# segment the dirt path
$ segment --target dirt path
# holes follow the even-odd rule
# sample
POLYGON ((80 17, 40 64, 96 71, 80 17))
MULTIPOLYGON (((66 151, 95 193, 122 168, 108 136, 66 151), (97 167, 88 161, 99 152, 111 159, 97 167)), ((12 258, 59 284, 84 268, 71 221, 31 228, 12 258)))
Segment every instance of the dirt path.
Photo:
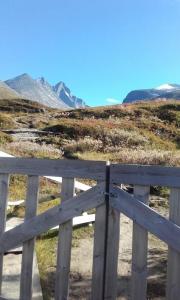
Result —
MULTIPOLYGON (((2 293, 3 299, 16 300, 20 299, 19 298, 20 290, 20 278, 21 270, 22 252, 22 248, 20 245, 20 247, 13 249, 12 249, 5 254, 3 260, 3 267, 2 288, 2 293)), ((33 273, 32 295, 32 300, 43 300, 42 297, 42 290, 40 285, 40 281, 38 267, 37 263, 36 254, 34 254, 33 273)), ((16 218, 9 218, 6 224, 6 230, 9 230, 21 224, 22 224, 22 219, 16 218)))
MULTIPOLYGON (((81 240, 78 247, 72 249, 71 277, 70 296, 70 300, 77 299, 90 299, 91 287, 92 264, 93 248, 93 238, 81 240)), ((148 299, 156 300, 165 299, 165 276, 166 266, 167 248, 165 244, 156 239, 151 235, 149 235, 149 242, 148 265, 149 274, 148 277, 148 299)), ((128 218, 121 214, 120 233, 120 245, 118 263, 118 295, 117 299, 121 300, 130 299, 130 293, 131 289, 130 280, 131 271, 132 235, 132 222, 128 218)))

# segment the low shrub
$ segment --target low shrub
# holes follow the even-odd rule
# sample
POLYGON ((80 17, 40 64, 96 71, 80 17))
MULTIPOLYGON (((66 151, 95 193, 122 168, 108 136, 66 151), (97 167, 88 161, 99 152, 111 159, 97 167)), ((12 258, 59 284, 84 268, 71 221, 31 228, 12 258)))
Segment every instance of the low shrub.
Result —
POLYGON ((0 131, 0 142, 1 146, 3 144, 9 143, 13 141, 13 138, 9 135, 0 131))
POLYGON ((70 153, 79 152, 93 151, 97 151, 101 150, 103 145, 101 140, 97 140, 90 138, 86 137, 83 139, 79 139, 78 141, 74 141, 68 145, 67 145, 63 148, 65 152, 72 152, 70 153))
POLYGON ((115 129, 108 132, 104 132, 103 142, 106 147, 129 147, 131 148, 144 145, 149 143, 148 138, 147 138, 135 131, 129 131, 121 129, 115 129))
POLYGON ((34 158, 32 157, 41 158, 61 158, 63 154, 62 150, 57 149, 51 145, 41 144, 42 145, 32 142, 24 141, 21 141, 17 142, 13 142, 7 145, 6 144, 5 150, 15 156, 24 157, 29 157, 34 158))
POLYGON ((77 153, 78 158, 82 159, 95 160, 111 160, 109 161, 125 164, 132 164, 153 165, 161 165, 176 166, 180 166, 180 151, 167 151, 153 149, 153 150, 134 149, 124 148, 116 152, 106 153, 89 152, 81 153, 77 153))
POLYGON ((15 123, 11 115, 4 113, 0 113, 0 128, 3 129, 11 129, 16 127, 15 124, 15 123))

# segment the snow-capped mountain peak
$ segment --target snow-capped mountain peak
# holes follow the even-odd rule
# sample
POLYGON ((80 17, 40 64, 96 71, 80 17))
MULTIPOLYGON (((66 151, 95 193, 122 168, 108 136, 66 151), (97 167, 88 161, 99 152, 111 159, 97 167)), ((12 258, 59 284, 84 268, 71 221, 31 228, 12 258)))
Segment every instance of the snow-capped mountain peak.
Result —
POLYGON ((177 88, 177 86, 172 84, 168 84, 167 82, 167 84, 163 84, 155 88, 157 90, 172 90, 177 88))
POLYGON ((130 103, 136 101, 146 101, 158 99, 169 99, 180 100, 180 85, 176 84, 165 83, 155 88, 146 89, 134 90, 128 93, 128 94, 124 100, 123 103, 130 103))

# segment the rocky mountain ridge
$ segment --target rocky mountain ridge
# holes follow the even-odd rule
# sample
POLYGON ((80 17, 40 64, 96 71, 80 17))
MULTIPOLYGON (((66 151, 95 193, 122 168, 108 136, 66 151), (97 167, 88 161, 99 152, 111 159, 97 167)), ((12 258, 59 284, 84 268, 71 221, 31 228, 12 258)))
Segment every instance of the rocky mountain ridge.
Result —
POLYGON ((176 84, 164 84, 155 88, 150 89, 146 89, 134 90, 129 93, 128 94, 125 98, 123 102, 124 103, 129 103, 137 101, 146 101, 158 99, 162 99, 167 100, 169 99, 180 100, 180 85, 176 84))
POLYGON ((43 77, 36 79, 34 79, 29 75, 25 73, 14 78, 5 81, 4 84, 14 91, 20 96, 26 99, 28 99, 50 107, 63 109, 74 108, 81 108, 86 107, 85 101, 73 95, 70 90, 65 84, 65 83, 61 81, 54 86, 53 86, 43 77))

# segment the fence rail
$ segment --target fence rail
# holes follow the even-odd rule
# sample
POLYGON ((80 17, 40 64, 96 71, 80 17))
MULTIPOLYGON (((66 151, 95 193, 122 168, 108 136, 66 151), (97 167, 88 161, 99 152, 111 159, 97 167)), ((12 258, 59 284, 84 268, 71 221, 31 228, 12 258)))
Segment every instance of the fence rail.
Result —
MULTIPOLYGON (((95 215, 93 214, 89 215, 85 214, 83 216, 75 217, 73 220, 73 226, 78 226, 76 225, 91 223, 95 221, 95 215)), ((77 191, 86 191, 90 189, 92 187, 88 185, 78 181, 79 180, 74 180, 74 186, 77 191)), ((18 200, 20 199, 13 201, 8 201, 8 207, 23 206, 25 205, 25 201, 24 199, 18 200)), ((52 176, 42 176, 45 178, 53 182, 60 184, 62 184, 62 177, 52 176)), ((53 198, 51 196, 39 198, 39 203, 49 201, 53 198)), ((15 156, 13 156, 8 153, 1 151, 0 152, 0 157, 7 157, 12 158, 15 156)), ((59 197, 59 193, 58 195, 53 195, 53 197, 55 196, 56 198, 59 197)), ((51 229, 53 230, 58 228, 58 226, 57 226, 53 228, 51 229)))
POLYGON ((119 246, 119 227, 120 213, 124 214, 133 221, 133 229, 132 270, 131 274, 132 288, 131 299, 145 300, 147 296, 147 272, 148 232, 152 233, 169 245, 168 257, 167 286, 167 300, 179 299, 180 287, 179 283, 180 271, 180 168, 131 165, 109 165, 104 162, 36 159, 0 158, 0 285, 2 281, 3 267, 3 254, 10 250, 23 244, 23 250, 20 289, 20 300, 32 300, 32 269, 35 237, 59 225, 59 239, 57 253, 56 286, 55 291, 55 300, 68 299, 68 293, 72 235, 72 220, 75 216, 79 216, 85 211, 96 207, 92 275, 92 300, 107 299, 116 299, 117 270, 119 246), (5 231, 7 201, 8 201, 9 178, 10 174, 24 174, 28 176, 27 194, 25 203, 26 209, 24 222, 12 229, 5 231), (38 200, 39 176, 62 176, 61 204, 54 207, 39 215, 36 215, 38 200), (148 206, 150 189, 151 184, 171 187, 170 200, 170 213, 169 220, 159 214, 148 206), (97 181, 97 185, 75 196, 74 192, 75 186, 75 178, 82 178, 93 179, 97 181), (120 188, 121 183, 134 185, 134 195, 129 194, 120 188))

